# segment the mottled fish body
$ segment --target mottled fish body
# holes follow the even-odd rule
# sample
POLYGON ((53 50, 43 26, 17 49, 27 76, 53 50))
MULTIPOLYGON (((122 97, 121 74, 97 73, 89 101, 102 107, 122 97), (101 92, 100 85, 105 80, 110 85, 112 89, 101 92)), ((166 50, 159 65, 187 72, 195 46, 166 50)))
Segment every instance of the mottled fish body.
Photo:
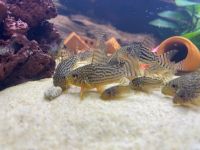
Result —
POLYGON ((96 64, 89 64, 82 67, 80 67, 74 70, 68 75, 67 80, 69 83, 74 85, 83 87, 91 89, 92 88, 98 87, 104 85, 115 82, 118 82, 119 80, 120 79, 126 75, 126 73, 122 66, 125 64, 114 65, 96 64))
POLYGON ((192 85, 199 82, 198 80, 199 80, 198 74, 197 77, 195 74, 197 73, 189 73, 191 74, 187 74, 182 76, 169 81, 169 83, 168 81, 162 89, 162 93, 166 95, 173 96, 174 96, 177 90, 182 88, 185 89, 187 88, 189 84, 193 84, 192 85))
POLYGON ((200 71, 195 71, 197 72, 190 73, 177 78, 172 80, 165 84, 165 85, 162 89, 162 93, 166 95, 173 96, 173 102, 176 103, 182 104, 185 103, 192 102, 196 99, 199 99, 200 101, 200 71))
POLYGON ((144 77, 139 77, 135 78, 131 81, 129 85, 131 89, 138 91, 140 91, 148 93, 150 91, 152 91, 156 89, 156 88, 160 88, 163 84, 163 80, 159 79, 160 78, 155 78, 143 76, 144 77))
POLYGON ((125 78, 132 78, 133 74, 132 73, 132 62, 126 59, 120 59, 120 60, 116 62, 111 64, 106 61, 107 57, 108 56, 103 55, 99 55, 103 57, 92 57, 94 58, 91 64, 86 65, 82 67, 80 67, 70 72, 66 79, 68 83, 73 85, 81 87, 81 98, 83 98, 84 89, 85 90, 95 88, 98 90, 96 91, 102 92, 105 85, 113 83, 119 83, 125 78))
POLYGON ((119 85, 111 87, 102 92, 101 97, 101 99, 106 100, 116 99, 121 98, 125 95, 131 92, 135 91, 139 91, 143 92, 148 93, 151 91, 156 90, 154 89, 159 88, 163 85, 163 81, 159 79, 148 77, 137 77, 130 81, 129 85, 119 85))
POLYGON ((126 85, 116 85, 118 86, 114 86, 109 88, 102 92, 101 96, 99 97, 104 100, 118 99, 123 97, 126 93, 130 93, 131 89, 130 90, 130 86, 126 85))
POLYGON ((169 61, 172 60, 174 58, 178 51, 179 50, 172 50, 160 55, 155 54, 157 53, 152 52, 150 48, 149 48, 142 42, 135 42, 127 46, 125 46, 121 48, 114 54, 113 55, 109 61, 111 63, 118 61, 118 59, 123 58, 135 60, 131 62, 133 62, 135 76, 139 76, 143 75, 141 71, 140 64, 148 64, 149 66, 149 68, 145 70, 145 72, 148 76, 149 75, 155 74, 163 76, 167 76, 171 77, 177 70, 181 70, 181 63, 179 64, 174 64, 176 63, 169 61))

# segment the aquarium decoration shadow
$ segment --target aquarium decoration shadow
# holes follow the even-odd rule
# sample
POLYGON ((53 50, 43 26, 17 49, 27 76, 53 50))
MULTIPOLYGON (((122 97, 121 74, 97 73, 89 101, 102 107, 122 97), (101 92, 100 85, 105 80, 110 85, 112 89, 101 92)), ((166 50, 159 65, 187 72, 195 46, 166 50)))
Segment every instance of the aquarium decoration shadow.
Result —
POLYGON ((177 63, 183 60, 187 57, 188 51, 188 49, 184 44, 180 43, 174 43, 174 44, 166 46, 165 48, 165 52, 169 51, 178 50, 178 52, 172 57, 170 61, 177 63))

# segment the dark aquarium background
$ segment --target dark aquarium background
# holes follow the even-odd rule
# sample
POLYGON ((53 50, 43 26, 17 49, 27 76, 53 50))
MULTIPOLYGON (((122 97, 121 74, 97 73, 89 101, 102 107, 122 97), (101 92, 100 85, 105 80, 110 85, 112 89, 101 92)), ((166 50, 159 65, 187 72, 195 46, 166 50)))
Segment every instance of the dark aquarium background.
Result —
POLYGON ((156 29, 150 25, 149 24, 150 21, 157 17, 157 13, 161 11, 174 9, 176 7, 173 3, 169 1, 169 2, 157 0, 77 0, 59 0, 59 1, 62 5, 66 6, 66 9, 58 9, 58 12, 64 15, 69 15, 80 14, 91 18, 100 23, 105 23, 110 24, 117 28, 118 29, 126 32, 137 33, 153 33, 157 35, 159 35, 156 29))

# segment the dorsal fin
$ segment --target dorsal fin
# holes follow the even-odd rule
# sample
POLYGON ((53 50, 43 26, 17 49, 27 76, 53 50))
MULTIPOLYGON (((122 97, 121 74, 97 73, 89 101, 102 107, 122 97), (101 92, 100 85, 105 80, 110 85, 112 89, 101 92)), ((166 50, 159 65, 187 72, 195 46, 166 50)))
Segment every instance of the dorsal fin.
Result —
POLYGON ((127 54, 128 55, 120 55, 117 53, 116 53, 109 62, 109 64, 116 65, 114 64, 119 64, 120 62, 124 62, 123 68, 125 73, 125 76, 128 78, 132 79, 132 78, 137 76, 141 76, 142 74, 140 67, 139 60, 138 61, 137 57, 134 57, 127 54))
POLYGON ((145 38, 144 39, 142 42, 143 45, 147 48, 151 50, 153 50, 153 48, 155 48, 156 43, 155 38, 152 37, 154 36, 149 36, 145 38))
POLYGON ((140 62, 136 55, 131 55, 131 52, 129 51, 129 47, 123 47, 121 48, 112 55, 108 62, 109 64, 113 65, 117 64, 121 61, 124 61, 125 62, 124 69, 126 77, 131 78, 135 77, 136 76, 141 76, 142 74, 142 70, 140 68, 140 62))
POLYGON ((108 62, 110 63, 108 64, 115 64, 119 62, 121 60, 119 59, 128 56, 126 55, 131 55, 131 53, 130 46, 124 46, 120 48, 114 53, 113 53, 111 57, 110 57, 108 62))
POLYGON ((125 65, 127 69, 128 72, 129 70, 129 77, 131 78, 141 76, 142 74, 140 67, 140 63, 138 59, 136 58, 138 57, 129 56, 128 55, 126 59, 125 57, 125 63, 126 61, 125 65))
POLYGON ((109 64, 114 65, 120 62, 119 53, 119 51, 117 51, 109 58, 108 62, 109 64))
POLYGON ((107 64, 108 60, 108 58, 104 51, 103 51, 100 49, 94 49, 93 52, 92 60, 92 64, 107 64))
POLYGON ((93 54, 92 63, 95 64, 107 64, 108 60, 108 57, 106 52, 107 48, 105 42, 105 34, 103 33, 97 32, 96 35, 97 40, 96 45, 96 49, 93 50, 93 54))

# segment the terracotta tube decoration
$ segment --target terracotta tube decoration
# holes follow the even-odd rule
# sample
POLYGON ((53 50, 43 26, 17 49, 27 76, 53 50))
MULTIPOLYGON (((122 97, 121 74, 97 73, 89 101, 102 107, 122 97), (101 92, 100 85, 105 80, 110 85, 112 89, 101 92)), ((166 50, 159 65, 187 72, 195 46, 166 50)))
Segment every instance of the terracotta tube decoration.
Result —
POLYGON ((120 45, 117 40, 113 37, 111 38, 105 42, 105 43, 107 47, 107 53, 112 54, 120 48, 120 45))
POLYGON ((174 37, 169 38, 162 42, 157 48, 157 53, 160 54, 161 54, 168 51, 173 50, 178 50, 177 54, 173 57, 171 61, 175 61, 177 63, 181 61, 182 61, 182 70, 178 70, 178 71, 189 72, 194 71, 200 67, 200 53, 198 48, 189 40, 183 37, 178 36, 174 36, 174 37))

